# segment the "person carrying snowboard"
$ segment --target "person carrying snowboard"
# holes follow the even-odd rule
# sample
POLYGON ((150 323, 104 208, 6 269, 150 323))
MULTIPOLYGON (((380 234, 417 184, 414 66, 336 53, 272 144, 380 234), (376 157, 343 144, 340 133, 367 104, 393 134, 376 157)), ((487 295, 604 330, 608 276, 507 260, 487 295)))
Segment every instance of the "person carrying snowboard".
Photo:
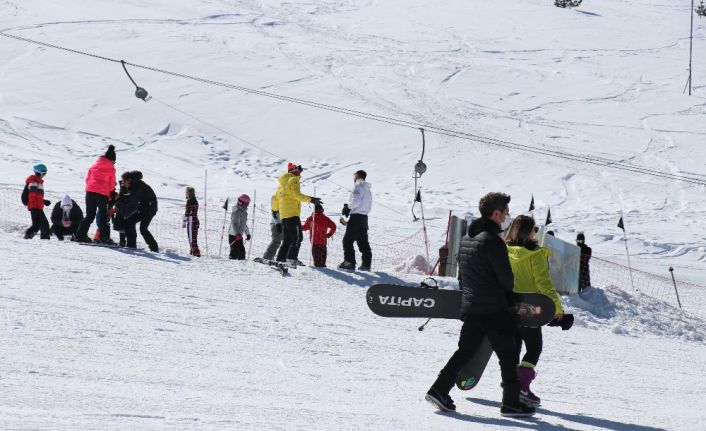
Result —
POLYGON ((251 237, 247 222, 248 214, 247 210, 250 202, 250 198, 247 194, 243 194, 238 197, 236 206, 233 209, 231 216, 231 221, 229 229, 229 238, 230 250, 229 259, 244 260, 246 256, 244 244, 244 239, 250 241, 251 237))
POLYGON ((458 343, 458 349, 448 361, 424 398, 443 411, 455 411, 455 405, 449 394, 461 370, 474 356, 486 336, 500 362, 503 392, 500 412, 502 416, 532 416, 536 410, 520 402, 520 386, 516 367, 518 359, 515 337, 515 315, 511 310, 512 304, 513 276, 506 245, 500 236, 501 226, 509 216, 510 196, 502 193, 489 193, 479 200, 480 217, 471 223, 466 236, 462 238, 459 251, 459 283, 462 290, 462 304, 461 311, 463 323, 458 343))
POLYGON ((283 241, 278 252, 276 260, 280 262, 287 262, 287 266, 294 267, 304 264, 298 258, 299 248, 303 238, 300 215, 302 202, 308 202, 321 205, 322 201, 317 197, 312 197, 302 194, 300 190, 300 176, 304 169, 299 165, 289 162, 288 165, 288 171, 280 176, 278 180, 277 197, 277 205, 279 209, 279 215, 282 222, 283 230, 283 241))
POLYGON ((115 189, 115 179, 116 173, 115 168, 116 154, 114 145, 109 145, 108 149, 104 155, 99 157, 94 164, 90 167, 86 177, 86 194, 85 198, 86 212, 86 216, 79 225, 76 233, 73 238, 76 241, 90 243, 91 239, 88 236, 88 231, 96 216, 97 211, 99 215, 99 223, 98 228, 100 232, 100 238, 98 242, 109 244, 115 244, 110 237, 110 230, 108 222, 108 202, 115 189))
MULTIPOLYGON (((544 247, 540 247, 535 239, 535 235, 538 230, 534 219, 527 215, 519 215, 511 224, 505 236, 514 282, 513 292, 520 293, 538 293, 548 296, 554 303, 556 311, 555 321, 560 321, 563 317, 563 310, 559 296, 554 288, 549 270, 548 258, 551 254, 550 250, 544 247)), ((518 326, 516 333, 517 354, 519 358, 523 342, 526 350, 516 372, 520 383, 520 398, 525 404, 536 407, 540 405, 541 400, 529 388, 536 375, 535 369, 542 350, 543 341, 541 327, 528 327, 518 326)))
POLYGON ((282 242, 283 230, 282 223, 279 214, 279 205, 276 192, 271 198, 272 215, 270 223, 271 233, 271 240, 263 256, 263 260, 273 260, 275 257, 282 242))
POLYGON ((127 190, 126 201, 123 206, 124 227, 126 239, 126 247, 132 248, 136 248, 136 239, 137 235, 136 228, 137 223, 140 223, 140 232, 150 251, 155 252, 159 251, 158 244, 149 230, 149 225, 156 214, 158 210, 158 200, 152 188, 142 180, 144 175, 139 171, 131 171, 123 174, 122 177, 123 184, 127 190))
POLYGON ((63 241, 65 236, 71 237, 76 231, 83 218, 83 212, 79 206, 69 195, 65 195, 60 202, 57 202, 54 207, 50 218, 52 223, 51 227, 51 231, 56 236, 58 240, 63 241))
POLYGON ((316 204, 314 214, 308 217, 302 227, 302 231, 310 231, 311 249, 315 267, 326 267, 327 249, 327 240, 335 234, 336 230, 336 224, 324 214, 324 207, 320 204, 316 204))
POLYGON ((196 198, 195 189, 192 187, 186 187, 185 194, 186 201, 182 227, 187 229, 187 234, 190 247, 190 255, 197 257, 201 256, 197 241, 198 232, 200 224, 198 217, 198 211, 199 205, 196 198))
POLYGON ((354 271, 356 263, 355 252, 353 246, 356 241, 362 256, 362 262, 358 270, 365 271, 370 271, 372 258, 372 254, 368 239, 368 214, 371 210, 372 202, 371 185, 365 181, 367 176, 366 172, 362 170, 358 170, 353 174, 354 187, 349 198, 349 202, 345 204, 341 212, 344 217, 349 217, 346 226, 346 230, 342 242, 343 242, 344 260, 337 268, 348 271, 354 271))
POLYGON ((43 179, 47 172, 47 167, 43 164, 38 164, 33 167, 33 174, 26 178, 24 188, 21 197, 21 201, 26 206, 30 213, 32 225, 25 231, 24 239, 32 239, 40 231, 40 239, 50 239, 51 233, 48 221, 44 212, 44 206, 48 206, 52 203, 48 200, 44 199, 44 183, 43 179))

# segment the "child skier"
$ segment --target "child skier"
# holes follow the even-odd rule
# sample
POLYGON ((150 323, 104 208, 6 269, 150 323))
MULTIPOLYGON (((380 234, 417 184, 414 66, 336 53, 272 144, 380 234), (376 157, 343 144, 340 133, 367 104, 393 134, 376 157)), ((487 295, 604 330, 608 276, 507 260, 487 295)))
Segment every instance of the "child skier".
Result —
POLYGON ((195 195, 195 189, 192 187, 186 187, 185 194, 186 201, 182 227, 187 229, 187 234, 190 247, 190 255, 197 257, 201 256, 197 241, 197 237, 200 224, 198 217, 198 209, 199 205, 195 195))
POLYGON ((320 204, 316 204, 314 214, 308 217, 302 227, 302 231, 310 231, 310 240, 315 267, 326 267, 327 249, 327 240, 335 234, 336 230, 336 224, 324 214, 324 207, 320 204))
POLYGON ((44 194, 43 179, 47 172, 47 167, 43 164, 38 164, 33 167, 34 174, 29 176, 26 180, 24 189, 21 198, 23 204, 27 206, 28 210, 30 211, 32 224, 25 232, 24 239, 32 239, 39 230, 41 239, 50 239, 50 230, 49 223, 44 212, 44 206, 48 206, 52 203, 48 200, 44 199, 44 194))
POLYGON ((243 235, 245 235, 245 240, 250 240, 251 238, 250 232, 247 225, 247 209, 251 200, 247 194, 244 194, 239 196, 237 203, 232 212, 231 217, 231 222, 229 230, 230 255, 229 255, 230 259, 243 260, 245 259, 245 249, 243 241, 243 235))

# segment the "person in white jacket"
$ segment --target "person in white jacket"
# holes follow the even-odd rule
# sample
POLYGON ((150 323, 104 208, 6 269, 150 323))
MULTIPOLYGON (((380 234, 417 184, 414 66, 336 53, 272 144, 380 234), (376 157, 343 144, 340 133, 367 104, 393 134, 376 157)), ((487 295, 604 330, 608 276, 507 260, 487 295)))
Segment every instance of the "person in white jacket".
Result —
POLYGON ((362 263, 357 269, 363 271, 370 271, 371 266, 372 254, 368 239, 368 215, 372 206, 372 195, 370 190, 371 186, 370 183, 366 182, 367 174, 364 170, 357 170, 353 177, 354 183, 354 187, 350 195, 349 203, 345 204, 342 210, 342 215, 349 218, 346 227, 346 231, 343 238, 344 260, 337 268, 349 271, 355 271, 356 259, 353 244, 357 242, 358 248, 362 255, 362 263))

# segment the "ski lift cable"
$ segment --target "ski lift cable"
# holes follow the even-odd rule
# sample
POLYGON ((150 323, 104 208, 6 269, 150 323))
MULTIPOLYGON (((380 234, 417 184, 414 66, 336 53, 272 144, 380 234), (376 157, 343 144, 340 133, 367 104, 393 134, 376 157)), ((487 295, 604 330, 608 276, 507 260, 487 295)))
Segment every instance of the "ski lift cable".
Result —
MULTIPOLYGON (((172 110, 214 129, 242 143, 253 147, 270 155, 279 160, 286 160, 286 159, 256 144, 234 134, 216 125, 187 112, 161 100, 153 95, 151 99, 167 108, 172 110)), ((347 188, 328 178, 323 178, 323 180, 328 182, 343 190, 349 191, 351 189, 347 188)), ((399 211, 379 202, 376 205, 383 207, 396 214, 402 216, 403 214, 399 211)), ((401 220, 393 220, 392 221, 398 222, 401 220)))
POLYGON ((700 185, 706 185, 706 180, 679 174, 664 172, 601 157, 531 146, 437 126, 421 124, 417 122, 365 112, 277 94, 181 73, 111 58, 57 45, 0 32, 0 36, 76 54, 91 57, 99 60, 113 62, 159 73, 243 92, 307 106, 347 115, 402 127, 418 129, 422 128, 431 133, 503 148, 513 151, 519 151, 601 166, 665 179, 685 182, 700 185))

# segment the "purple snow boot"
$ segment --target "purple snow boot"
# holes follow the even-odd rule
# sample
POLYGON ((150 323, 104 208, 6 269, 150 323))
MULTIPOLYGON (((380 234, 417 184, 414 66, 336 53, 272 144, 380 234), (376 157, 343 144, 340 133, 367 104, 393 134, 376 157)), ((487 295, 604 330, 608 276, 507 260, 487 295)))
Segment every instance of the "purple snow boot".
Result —
POLYGON ((520 383, 520 401, 526 405, 533 407, 536 407, 540 406, 541 401, 530 389, 530 383, 534 380, 536 373, 534 369, 524 366, 518 366, 517 371, 518 379, 520 383))

